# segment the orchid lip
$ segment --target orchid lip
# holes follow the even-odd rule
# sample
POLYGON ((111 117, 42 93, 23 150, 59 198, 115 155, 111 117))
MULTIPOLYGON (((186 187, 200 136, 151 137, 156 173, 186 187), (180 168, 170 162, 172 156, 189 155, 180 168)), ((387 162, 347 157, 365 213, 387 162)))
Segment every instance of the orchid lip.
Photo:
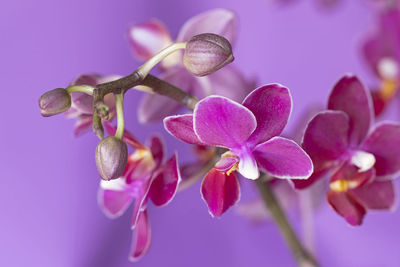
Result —
POLYGON ((373 154, 360 150, 358 150, 353 152, 350 159, 351 163, 359 168, 358 172, 363 172, 368 170, 372 168, 375 164, 376 160, 373 154))
POLYGON ((400 69, 399 71, 399 67, 398 63, 392 58, 390 57, 387 57, 383 58, 378 62, 377 67, 379 73, 384 79, 393 80, 397 79, 400 69))

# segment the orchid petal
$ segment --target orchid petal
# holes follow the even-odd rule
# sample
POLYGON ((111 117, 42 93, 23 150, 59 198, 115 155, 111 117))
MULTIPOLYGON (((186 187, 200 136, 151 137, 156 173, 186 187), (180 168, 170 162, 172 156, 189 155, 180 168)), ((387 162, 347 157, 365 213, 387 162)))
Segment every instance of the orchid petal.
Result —
POLYGON ((400 13, 397 7, 392 9, 386 9, 379 14, 379 26, 378 31, 369 37, 365 42, 363 48, 364 55, 371 68, 374 70, 378 77, 385 78, 383 74, 379 70, 379 66, 381 61, 386 58, 391 58, 398 62, 400 58, 400 51, 399 47, 400 41, 400 35, 398 34, 398 30, 400 26, 400 13))
MULTIPOLYGON (((145 147, 138 141, 136 139, 129 131, 125 130, 124 129, 123 137, 123 141, 125 142, 134 148, 140 149, 144 149, 145 147)), ((104 121, 104 127, 108 134, 112 136, 114 136, 116 133, 117 127, 114 126, 114 125, 107 121, 104 121)))
POLYGON ((336 161, 348 148, 348 136, 349 122, 348 117, 344 112, 327 110, 319 113, 309 122, 305 131, 302 143, 302 147, 306 151, 313 161, 314 167, 316 171, 326 169, 326 165, 332 165, 332 161, 336 161))
POLYGON ((149 179, 155 169, 155 162, 152 154, 150 150, 146 148, 147 149, 138 149, 133 153, 129 155, 128 160, 127 166, 125 171, 125 175, 127 183, 130 184, 136 180, 149 179))
POLYGON ((374 181, 370 183, 364 185, 351 190, 349 190, 349 195, 350 194, 367 208, 370 209, 385 209, 389 210, 393 208, 395 204, 395 190, 393 181, 374 181))
POLYGON ((151 151, 152 156, 154 161, 154 169, 155 169, 159 168, 164 158, 165 152, 165 146, 163 141, 160 136, 155 135, 150 138, 150 143, 149 147, 151 151))
POLYGON ((146 254, 150 246, 151 242, 151 230, 148 215, 147 210, 144 210, 144 211, 140 213, 137 225, 137 227, 134 232, 133 237, 130 256, 129 255, 129 260, 133 262, 136 262, 146 254))
POLYGON ((161 21, 153 19, 144 23, 133 25, 128 28, 127 36, 132 50, 137 58, 141 60, 146 60, 150 58, 157 53, 172 43, 172 41, 167 29, 161 21))
POLYGON ((82 92, 72 92, 71 95, 72 106, 76 109, 82 113, 87 114, 92 114, 93 110, 93 98, 92 96, 82 92))
POLYGON ((176 153, 165 163, 155 172, 153 180, 150 188, 149 195, 151 199, 156 206, 163 206, 168 204, 172 200, 175 195, 178 188, 179 181, 181 180, 179 167, 177 159, 177 155, 176 153))
POLYGON ((234 205, 239 201, 240 197, 240 188, 236 176, 233 172, 229 174, 212 169, 212 170, 208 172, 206 176, 205 176, 201 185, 201 194, 203 199, 206 203, 208 207, 210 215, 214 217, 218 217, 222 215, 228 208, 234 205))
POLYGON ((153 123, 159 121, 172 114, 177 112, 181 107, 179 103, 161 95, 147 94, 143 96, 140 102, 138 112, 138 120, 142 123, 153 123))
POLYGON ((121 216, 126 210, 129 206, 133 199, 133 196, 126 185, 124 180, 121 178, 109 181, 101 181, 101 185, 98 191, 98 203, 100 207, 107 217, 111 218, 115 218, 121 216))
POLYGON ((384 122, 379 124, 375 128, 369 135, 365 141, 362 145, 362 149, 371 153, 375 156, 376 162, 374 166, 376 170, 376 176, 396 176, 400 171, 400 124, 396 123, 388 122, 384 122))
POLYGON ((241 151, 236 152, 239 158, 238 171, 240 174, 246 178, 254 180, 258 178, 259 178, 260 174, 258 167, 257 162, 253 154, 250 150, 246 148, 244 149, 239 150, 241 151))
POLYGON ((140 179, 134 180, 132 184, 130 186, 135 189, 135 199, 132 217, 131 225, 131 229, 133 229, 137 227, 139 218, 142 212, 146 210, 147 204, 147 198, 150 188, 151 184, 151 180, 148 178, 143 178, 145 179, 140 179))
POLYGON ((337 82, 332 91, 329 97, 328 104, 328 109, 344 111, 349 117, 349 143, 357 145, 363 141, 367 134, 372 120, 373 110, 371 96, 359 79, 355 76, 346 75, 337 82))
POLYGON ((164 119, 164 128, 172 135, 182 141, 190 144, 194 144, 203 145, 204 143, 200 141, 196 134, 195 133, 193 127, 193 115, 191 114, 184 114, 186 115, 181 115, 171 116, 164 119))
POLYGON ((209 11, 202 13, 190 19, 182 26, 177 38, 177 41, 181 42, 184 41, 188 41, 192 37, 199 34, 206 33, 213 33, 225 37, 232 45, 236 38, 237 24, 237 19, 235 13, 229 10, 225 9, 214 9, 209 11))
POLYGON ((255 88, 252 80, 246 80, 242 73, 236 68, 231 64, 229 64, 222 69, 211 74, 207 76, 214 91, 214 94, 224 96, 237 102, 242 102, 248 93, 254 88, 255 88))
POLYGON ((326 175, 330 168, 330 165, 329 167, 319 170, 318 171, 314 169, 314 171, 311 176, 307 179, 296 179, 290 180, 296 189, 304 189, 309 187, 318 181, 326 175))
POLYGON ((272 176, 277 178, 296 179, 306 179, 310 177, 313 171, 313 165, 310 158, 303 150, 302 148, 293 141, 282 137, 274 137, 268 141, 257 146, 253 153, 260 167, 272 176))
POLYGON ((361 223, 366 213, 366 209, 348 194, 345 192, 337 192, 330 190, 327 195, 327 200, 331 207, 351 225, 355 226, 363 224, 361 223))
POLYGON ((389 101, 388 100, 383 98, 380 90, 372 90, 371 93, 374 109, 375 118, 381 115, 385 110, 389 101))
POLYGON ((245 143, 256 127, 256 120, 253 114, 245 107, 227 98, 219 96, 209 96, 198 103, 195 108, 194 113, 194 130, 199 139, 206 144, 216 146, 221 146, 231 148, 240 148, 245 143))
POLYGON ((384 43, 380 40, 378 36, 374 35, 370 37, 364 42, 364 43, 362 48, 364 56, 368 64, 378 77, 380 76, 379 73, 378 68, 379 62, 385 55, 384 43))
POLYGON ((74 136, 77 137, 81 136, 84 133, 92 129, 92 116, 88 115, 90 116, 80 115, 82 116, 79 116, 75 125, 74 126, 74 136))
POLYGON ((215 165, 214 168, 219 171, 222 172, 226 172, 232 169, 233 166, 238 162, 238 158, 236 156, 228 154, 230 153, 228 152, 224 154, 223 154, 220 159, 215 165))
MULTIPOLYGON (((138 111, 138 118, 141 123, 150 123, 159 121, 170 115, 172 115, 178 111, 181 107, 180 103, 169 98, 165 96, 154 94, 146 94, 141 100, 138 111)), ((171 68, 160 77, 163 80, 171 84, 180 88, 184 91, 190 93, 193 89, 193 83, 195 82, 195 78, 188 73, 184 68, 180 67, 171 68)))
POLYGON ((288 89, 278 84, 269 84, 256 89, 247 96, 243 102, 243 105, 249 109, 255 116, 257 120, 257 127, 249 139, 249 143, 256 145, 264 142, 275 136, 280 135, 287 123, 291 112, 292 100, 288 89))

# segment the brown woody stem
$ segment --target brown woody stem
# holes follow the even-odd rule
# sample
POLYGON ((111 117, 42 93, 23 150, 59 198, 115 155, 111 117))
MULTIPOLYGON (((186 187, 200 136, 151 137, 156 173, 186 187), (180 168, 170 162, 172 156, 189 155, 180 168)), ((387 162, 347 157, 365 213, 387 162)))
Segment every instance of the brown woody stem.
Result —
POLYGON ((108 116, 108 108, 104 103, 104 96, 110 93, 117 94, 123 94, 128 90, 136 86, 143 85, 151 88, 151 93, 163 95, 168 97, 182 104, 188 108, 193 109, 198 100, 194 97, 173 85, 154 76, 149 74, 144 78, 136 71, 131 74, 114 81, 109 82, 97 85, 93 92, 94 103, 92 130, 101 140, 104 135, 104 130, 100 119, 108 116))

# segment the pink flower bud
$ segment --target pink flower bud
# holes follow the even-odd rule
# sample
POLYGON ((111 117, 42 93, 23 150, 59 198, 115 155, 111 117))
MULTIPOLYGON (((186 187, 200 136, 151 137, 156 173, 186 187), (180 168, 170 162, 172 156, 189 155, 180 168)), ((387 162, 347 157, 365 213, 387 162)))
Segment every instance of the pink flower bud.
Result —
POLYGON ((100 141, 100 142, 97 146, 95 155, 97 167, 100 175, 103 180, 111 180, 116 179, 122 175, 126 167, 127 163, 127 158, 128 154, 127 149, 127 145, 121 140, 113 136, 108 136, 100 141))
POLYGON ((187 70, 196 76, 205 76, 210 74, 230 63, 234 60, 232 52, 232 48, 228 40, 221 36, 214 34, 208 33, 193 36, 188 42, 185 50, 183 62, 187 70))
POLYGON ((57 88, 55 89, 47 92, 42 95, 39 100, 39 105, 41 113, 42 116, 46 117, 51 116, 67 111, 71 106, 71 97, 70 95, 65 89, 61 88, 57 88))

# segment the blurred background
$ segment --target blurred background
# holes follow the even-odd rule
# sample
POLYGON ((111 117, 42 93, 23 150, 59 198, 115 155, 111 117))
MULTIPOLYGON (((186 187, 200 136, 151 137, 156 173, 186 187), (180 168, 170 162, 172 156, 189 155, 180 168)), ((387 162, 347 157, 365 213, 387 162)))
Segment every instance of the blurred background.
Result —
MULTIPOLYGON (((94 156, 97 139, 91 133, 75 139, 72 134, 74 121, 59 117, 41 118, 37 102, 40 95, 50 89, 65 86, 81 73, 121 74, 125 75, 133 71, 141 63, 132 56, 126 37, 126 31, 129 24, 143 22, 154 17, 163 21, 174 37, 187 19, 201 12, 218 7, 228 8, 236 12, 240 20, 240 30, 235 51, 235 63, 248 77, 257 79, 258 84, 278 82, 290 88, 294 103, 293 112, 287 130, 296 124, 304 109, 315 104, 325 105, 328 94, 334 83, 345 73, 355 73, 368 83, 372 81, 372 76, 361 57, 360 46, 364 36, 374 25, 374 14, 362 0, 343 0, 335 8, 325 9, 308 0, 301 0, 281 5, 269 0, 208 0, 198 1, 176 0, 121 0, 117 1, 73 0, 23 0, 0 2, 0 75, 2 83, 0 157, 1 176, 0 183, 0 266, 55 266, 59 267, 110 266, 225 266, 236 267, 295 266, 293 258, 274 224, 270 222, 255 225, 232 209, 220 219, 211 219, 199 193, 199 183, 177 195, 173 202, 166 207, 156 209, 150 205, 149 212, 153 233, 152 247, 147 255, 138 263, 131 263, 127 260, 131 241, 130 212, 115 220, 107 219, 98 207, 96 197, 99 181, 94 156)), ((371 267, 400 266, 400 212, 369 212, 360 228, 351 227, 324 202, 315 215, 315 251, 322 266, 356 266, 371 267)), ((189 150, 168 135, 160 125, 139 125, 136 115, 136 106, 142 93, 131 91, 126 95, 126 113, 127 127, 142 142, 153 132, 160 132, 167 140, 170 156, 175 148, 182 152, 179 158, 184 159, 189 150)), ((247 184, 242 192, 242 201, 252 197, 254 190, 247 184)), ((290 217, 296 229, 300 231, 299 219, 295 213, 290 217)), ((388 118, 400 120, 395 109, 387 113, 388 118)))

